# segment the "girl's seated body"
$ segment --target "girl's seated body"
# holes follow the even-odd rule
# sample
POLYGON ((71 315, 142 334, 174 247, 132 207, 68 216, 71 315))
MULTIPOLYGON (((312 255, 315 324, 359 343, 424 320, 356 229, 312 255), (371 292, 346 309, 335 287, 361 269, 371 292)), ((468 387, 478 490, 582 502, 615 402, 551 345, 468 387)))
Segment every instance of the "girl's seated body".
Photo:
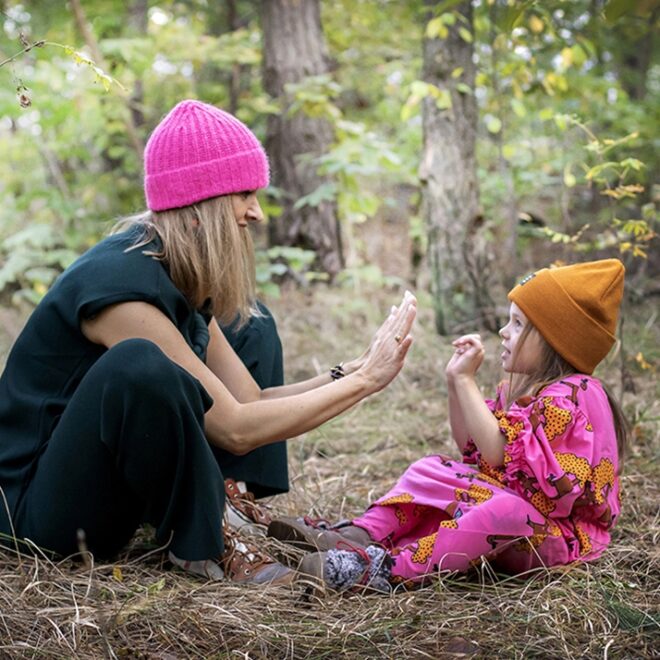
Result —
POLYGON ((455 351, 446 368, 452 434, 463 460, 440 455, 425 457, 409 467, 393 488, 353 521, 323 529, 306 519, 278 519, 271 524, 270 534, 319 552, 306 556, 301 563, 302 572, 324 579, 329 586, 342 589, 361 583, 385 590, 400 582, 417 582, 439 570, 465 571, 484 557, 506 572, 520 573, 539 566, 552 566, 597 559, 610 542, 610 531, 620 511, 618 474, 625 441, 625 422, 619 408, 592 372, 612 347, 625 271, 620 261, 612 259, 538 271, 510 291, 510 319, 502 331, 502 367, 511 376, 498 386, 495 399, 484 401, 474 378, 485 355, 479 334, 466 335, 453 342, 455 351))

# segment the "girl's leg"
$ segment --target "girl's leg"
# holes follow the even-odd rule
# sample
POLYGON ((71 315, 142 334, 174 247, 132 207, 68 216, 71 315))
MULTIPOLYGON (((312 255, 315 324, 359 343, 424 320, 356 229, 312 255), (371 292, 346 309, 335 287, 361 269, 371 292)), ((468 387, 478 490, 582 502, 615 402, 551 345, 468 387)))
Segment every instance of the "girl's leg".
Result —
POLYGON ((203 415, 212 402, 199 382, 167 358, 155 344, 141 339, 123 341, 104 354, 82 380, 57 425, 45 450, 36 463, 34 474, 18 507, 14 523, 18 538, 26 537, 42 547, 65 555, 77 551, 77 530, 83 529, 89 549, 97 554, 111 555, 124 546, 140 523, 147 522, 156 528, 158 543, 165 543, 171 538, 171 549, 177 556, 192 560, 219 557, 223 551, 222 514, 224 503, 223 478, 205 437, 203 415))
MULTIPOLYGON (((222 328, 223 332, 234 350, 246 366, 261 389, 283 385, 283 368, 282 347, 274 319, 265 305, 259 304, 263 317, 252 317, 246 326, 236 331, 234 324, 222 328)), ((238 481, 244 481, 248 489, 258 497, 263 497, 289 491, 286 442, 280 442, 257 449, 243 456, 237 456, 216 448, 213 451, 224 475, 238 481)))
POLYGON ((450 519, 448 515, 441 510, 430 507, 413 504, 396 504, 380 505, 374 504, 366 512, 352 521, 353 526, 363 531, 373 540, 389 548, 396 547, 400 539, 408 537, 420 537, 429 534, 436 529, 442 520, 450 519))
POLYGON ((394 487, 380 498, 363 514, 353 520, 353 524, 366 530, 373 539, 387 547, 394 547, 429 534, 436 530, 440 522, 451 519, 451 513, 457 505, 456 498, 456 488, 464 488, 465 484, 457 478, 456 470, 449 459, 438 455, 425 457, 411 464, 401 476, 394 487))
MULTIPOLYGON (((521 497, 508 491, 498 490, 491 499, 466 507, 464 515, 456 519, 443 521, 434 530, 403 546, 393 549, 391 553, 394 560, 392 575, 400 579, 418 579, 426 575, 443 571, 466 571, 483 557, 497 562, 499 554, 512 552, 518 556, 518 564, 513 572, 530 568, 530 557, 534 556, 533 544, 546 538, 553 540, 552 534, 555 527, 547 522, 532 505, 521 497)), ((515 566, 510 562, 509 569, 515 566)))

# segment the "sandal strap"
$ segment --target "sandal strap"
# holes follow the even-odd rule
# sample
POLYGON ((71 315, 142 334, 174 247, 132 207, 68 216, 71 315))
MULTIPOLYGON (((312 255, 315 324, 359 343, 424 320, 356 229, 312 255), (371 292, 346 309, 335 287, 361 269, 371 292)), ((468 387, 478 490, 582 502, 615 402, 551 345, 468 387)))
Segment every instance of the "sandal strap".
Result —
POLYGON ((227 577, 231 580, 248 578, 250 574, 256 573, 261 568, 267 565, 276 563, 276 561, 261 551, 253 544, 241 539, 235 534, 225 528, 224 532, 225 552, 220 561, 222 567, 227 577))
POLYGON ((271 522, 272 516, 265 506, 257 503, 254 494, 248 491, 241 492, 235 480, 228 478, 225 481, 225 493, 228 499, 228 503, 253 522, 257 524, 266 526, 271 522))
POLYGON ((365 564, 362 575, 355 583, 353 589, 355 589, 361 585, 365 585, 367 583, 370 576, 370 572, 372 560, 366 551, 366 549, 355 545, 346 540, 339 540, 335 549, 340 550, 347 550, 355 553, 361 557, 365 564))
POLYGON ((324 518, 314 518, 306 515, 301 518, 307 526, 324 531, 341 529, 341 528, 352 525, 352 521, 348 519, 345 519, 335 523, 332 523, 328 520, 324 518))

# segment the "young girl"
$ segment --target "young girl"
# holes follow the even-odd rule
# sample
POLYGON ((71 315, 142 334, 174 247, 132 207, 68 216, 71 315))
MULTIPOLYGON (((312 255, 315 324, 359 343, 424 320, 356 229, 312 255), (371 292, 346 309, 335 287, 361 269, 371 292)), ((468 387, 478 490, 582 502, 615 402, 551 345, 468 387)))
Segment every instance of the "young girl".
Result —
MULTIPOLYGON (((177 104, 152 132, 145 150, 145 189, 148 211, 121 223, 120 230, 93 247, 61 275, 33 313, 13 347, 0 380, 0 540, 16 546, 23 539, 64 556, 78 551, 81 532, 90 551, 103 556, 113 555, 128 542, 141 522, 153 524, 158 542, 169 546, 172 562, 210 578, 225 577, 244 582, 290 581, 292 571, 223 530, 226 477, 258 486, 262 494, 287 490, 286 455, 281 442, 322 424, 388 384, 401 369, 412 338, 409 334, 415 315, 415 301, 410 293, 387 319, 362 357, 298 384, 280 385, 279 341, 271 323, 256 308, 254 259, 248 226, 264 218, 255 192, 269 184, 268 162, 262 146, 247 127, 231 115, 200 101, 188 100, 177 104), (245 325, 256 318, 263 320, 233 342, 242 360, 220 330, 217 320, 245 325)), ((234 503, 241 496, 237 487, 229 493, 234 503)))
POLYGON ((599 557, 610 541, 610 531, 619 513, 619 469, 626 438, 624 417, 603 386, 591 373, 613 345, 618 312, 623 290, 624 268, 620 261, 612 259, 537 271, 509 292, 510 317, 502 331, 502 366, 511 378, 499 385, 495 399, 484 402, 474 378, 485 355, 479 335, 466 335, 453 342, 455 351, 446 368, 451 430, 463 458, 461 462, 445 456, 428 456, 410 466, 395 487, 355 520, 325 529, 305 519, 280 519, 271 523, 270 534, 310 549, 328 550, 304 557, 301 572, 323 578, 328 586, 341 589, 362 583, 382 590, 404 581, 416 581, 437 571, 465 571, 484 557, 506 572, 520 573, 534 567, 559 565, 599 557))

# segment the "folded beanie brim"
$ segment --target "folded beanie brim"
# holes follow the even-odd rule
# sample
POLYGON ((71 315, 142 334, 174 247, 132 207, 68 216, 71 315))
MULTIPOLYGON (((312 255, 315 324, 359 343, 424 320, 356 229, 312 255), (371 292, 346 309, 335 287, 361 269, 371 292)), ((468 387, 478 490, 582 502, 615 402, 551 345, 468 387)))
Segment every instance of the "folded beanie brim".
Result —
POLYGON ((213 197, 245 191, 257 190, 268 185, 268 164, 264 152, 259 148, 226 157, 193 164, 182 168, 145 175, 145 191, 149 208, 154 211, 159 211, 187 206, 213 197))

